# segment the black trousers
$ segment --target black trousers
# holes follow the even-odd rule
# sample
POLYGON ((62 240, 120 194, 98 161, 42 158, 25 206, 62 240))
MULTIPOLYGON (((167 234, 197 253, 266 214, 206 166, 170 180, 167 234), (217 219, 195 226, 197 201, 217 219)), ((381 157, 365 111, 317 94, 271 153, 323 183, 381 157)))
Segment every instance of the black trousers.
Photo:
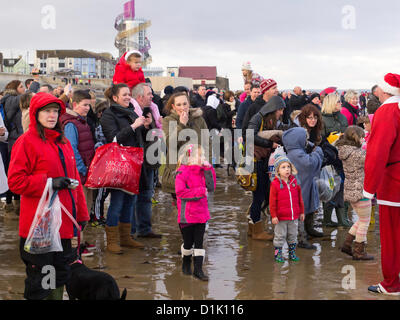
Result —
POLYGON ((188 250, 192 249, 192 248, 194 244, 194 249, 203 249, 203 242, 206 225, 207 224, 194 224, 181 228, 180 227, 184 243, 184 249, 188 250))
POLYGON ((61 241, 64 252, 53 252, 42 254, 30 254, 24 250, 24 246, 26 239, 20 237, 20 256, 26 266, 26 271, 27 277, 25 280, 25 285, 24 298, 30 300, 42 300, 52 293, 52 289, 45 289, 42 284, 43 278, 51 274, 42 267, 49 266, 54 267, 56 279, 55 280, 55 287, 58 288, 64 285, 69 281, 71 272, 70 264, 75 261, 77 257, 77 253, 76 249, 72 247, 70 239, 62 239, 61 241))

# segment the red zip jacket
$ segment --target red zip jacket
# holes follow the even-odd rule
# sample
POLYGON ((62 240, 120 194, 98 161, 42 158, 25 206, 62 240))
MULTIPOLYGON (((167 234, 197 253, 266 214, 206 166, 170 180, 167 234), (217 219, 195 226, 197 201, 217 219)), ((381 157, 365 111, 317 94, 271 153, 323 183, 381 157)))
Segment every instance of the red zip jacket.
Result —
MULTIPOLYGON (((60 116, 65 112, 65 106, 62 101, 51 95, 46 93, 38 93, 32 98, 30 106, 30 123, 29 130, 19 138, 13 146, 12 151, 8 174, 8 183, 10 190, 14 193, 21 195, 19 226, 19 235, 24 238, 27 238, 38 204, 43 192, 48 178, 62 177, 66 176, 59 155, 57 145, 62 149, 65 159, 68 177, 80 181, 79 173, 77 169, 73 150, 69 141, 65 138, 63 143, 55 142, 60 134, 54 130, 45 129, 45 133, 46 141, 43 141, 36 128, 36 115, 39 109, 51 103, 57 103, 61 106, 60 116)), ((88 221, 89 217, 81 182, 75 190, 71 190, 75 203, 76 208, 77 222, 88 221)), ((62 210, 62 224, 59 232, 62 239, 71 239, 73 236, 73 224, 69 217, 62 210)), ((67 189, 58 191, 60 201, 71 214, 73 214, 73 207, 71 197, 67 189)))
POLYGON ((302 197, 301 189, 296 180, 293 176, 289 176, 289 183, 287 183, 282 180, 282 184, 283 188, 281 190, 281 182, 277 176, 271 184, 270 191, 270 201, 269 201, 271 217, 273 218, 277 218, 280 220, 295 220, 299 219, 300 214, 304 214, 304 205, 302 197))

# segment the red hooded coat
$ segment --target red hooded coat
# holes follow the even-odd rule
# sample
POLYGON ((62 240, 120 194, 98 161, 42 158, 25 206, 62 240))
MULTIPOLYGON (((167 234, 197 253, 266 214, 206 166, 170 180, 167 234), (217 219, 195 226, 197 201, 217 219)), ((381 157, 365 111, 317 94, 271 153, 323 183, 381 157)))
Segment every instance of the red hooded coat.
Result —
MULTIPOLYGON (((73 149, 68 140, 64 138, 64 143, 55 142, 60 134, 54 130, 45 129, 46 142, 38 134, 36 117, 38 110, 51 103, 56 103, 60 105, 60 116, 65 113, 65 106, 63 102, 57 98, 47 93, 38 93, 32 98, 30 106, 30 123, 29 130, 17 140, 12 149, 11 157, 8 174, 8 182, 10 190, 14 193, 21 195, 21 200, 19 224, 19 235, 24 238, 27 238, 29 230, 35 215, 38 203, 42 195, 48 178, 62 177, 66 176, 59 154, 57 144, 63 152, 65 159, 68 177, 80 181, 79 174, 76 165, 73 149)), ((76 213, 76 219, 78 222, 90 220, 81 183, 75 190, 71 190, 75 201, 76 213)), ((60 235, 62 239, 71 239, 73 236, 73 225, 70 218, 62 211, 62 224, 60 230, 60 235)), ((73 204, 68 189, 59 190, 58 194, 61 202, 72 215, 73 213, 73 204)))
POLYGON ((137 71, 133 71, 132 69, 127 63, 125 59, 127 52, 120 58, 120 60, 116 66, 114 75, 113 79, 113 83, 115 84, 124 83, 128 85, 130 89, 131 89, 140 83, 145 83, 145 78, 142 69, 140 69, 137 71))

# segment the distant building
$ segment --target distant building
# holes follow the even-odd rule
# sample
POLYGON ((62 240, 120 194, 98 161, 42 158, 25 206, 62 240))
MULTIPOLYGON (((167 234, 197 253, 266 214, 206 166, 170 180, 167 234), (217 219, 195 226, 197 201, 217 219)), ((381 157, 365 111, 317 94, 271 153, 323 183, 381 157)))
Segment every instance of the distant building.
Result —
POLYGON ((167 69, 167 73, 169 77, 178 77, 179 75, 179 67, 168 67, 167 69))
POLYGON ((8 73, 26 74, 30 74, 31 68, 29 64, 23 59, 22 60, 22 56, 17 57, 19 58, 15 58, 3 59, 3 72, 8 73))
POLYGON ((145 67, 144 69, 143 67, 144 76, 147 77, 162 77, 164 73, 164 69, 160 67, 145 67))
MULTIPOLYGON (((196 90, 200 86, 212 87, 216 87, 222 90, 229 90, 229 80, 225 78, 219 77, 217 75, 217 66, 182 66, 178 68, 178 76, 185 78, 193 78, 193 86, 196 90)), ((168 67, 168 73, 172 76, 176 71, 176 67, 168 67)))
POLYGON ((95 53, 84 50, 37 50, 34 64, 36 68, 40 69, 42 74, 50 75, 65 70, 73 70, 85 78, 112 78, 115 68, 116 62, 110 53, 95 53))

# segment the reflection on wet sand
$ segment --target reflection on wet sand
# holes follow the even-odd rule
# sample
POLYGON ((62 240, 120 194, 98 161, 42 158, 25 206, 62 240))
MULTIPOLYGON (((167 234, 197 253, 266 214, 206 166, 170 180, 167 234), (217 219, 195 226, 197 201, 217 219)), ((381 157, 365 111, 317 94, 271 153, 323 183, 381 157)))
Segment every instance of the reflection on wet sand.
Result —
MULTIPOLYGON (((126 288, 128 292, 127 299, 161 300, 168 299, 181 300, 248 299, 396 299, 395 297, 377 296, 367 292, 368 285, 375 284, 381 280, 380 262, 379 229, 378 220, 374 232, 368 232, 368 252, 376 257, 374 261, 354 261, 339 250, 347 229, 324 229, 326 236, 323 240, 310 240, 317 246, 317 250, 298 249, 297 254, 301 260, 297 262, 288 262, 287 257, 287 246, 284 247, 285 264, 274 263, 273 242, 254 241, 247 237, 247 224, 246 211, 251 201, 251 194, 246 194, 236 183, 233 177, 227 177, 225 169, 217 169, 218 180, 216 193, 210 199, 211 218, 204 242, 206 250, 205 272, 210 278, 208 284, 181 273, 181 257, 179 253, 182 240, 176 221, 176 213, 170 205, 170 196, 157 189, 156 198, 160 203, 153 207, 153 225, 155 231, 163 234, 163 239, 140 239, 147 246, 143 249, 124 249, 124 255, 115 255, 105 252, 105 240, 104 229, 88 227, 85 233, 85 240, 96 245, 95 255, 84 259, 85 265, 110 273, 116 280, 121 289, 126 288), (356 289, 342 289, 342 281, 346 274, 342 273, 343 267, 350 265, 355 267, 356 289)), ((1 216, 0 221, 0 299, 23 299, 25 268, 19 257, 18 246, 18 221, 6 221, 1 216)), ((316 216, 316 224, 322 222, 322 210, 316 216)), ((272 231, 272 227, 269 222, 268 228, 272 231)))

